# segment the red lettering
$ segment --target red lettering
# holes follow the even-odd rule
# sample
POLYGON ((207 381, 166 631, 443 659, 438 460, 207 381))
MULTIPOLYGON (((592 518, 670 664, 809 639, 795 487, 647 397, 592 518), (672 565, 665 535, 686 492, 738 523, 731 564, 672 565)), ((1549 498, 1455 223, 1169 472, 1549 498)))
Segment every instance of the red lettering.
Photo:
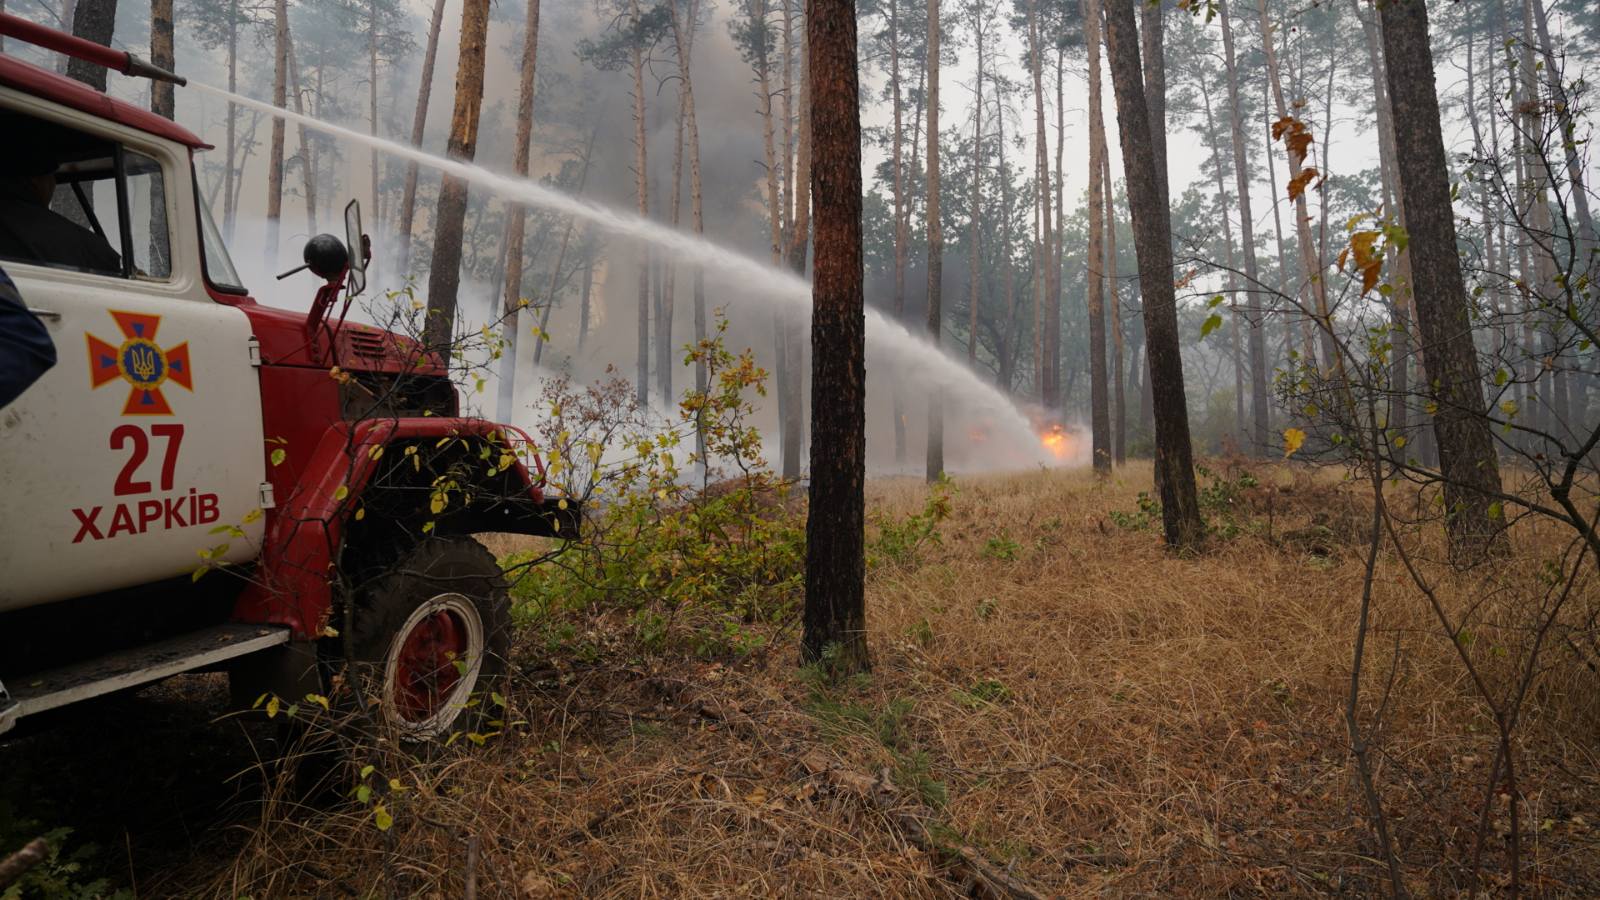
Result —
POLYGON ((160 475, 160 489, 164 491, 172 490, 179 449, 184 433, 184 424, 162 424, 152 425, 150 429, 151 433, 166 440, 165 450, 160 475))
POLYGON ((174 528, 174 521, 177 527, 187 527, 188 525, 183 516, 183 505, 184 497, 180 495, 175 498, 169 498, 164 501, 164 527, 168 529, 174 528))
POLYGON ((158 523, 161 518, 163 507, 161 500, 147 500, 138 502, 138 530, 140 534, 147 531, 152 523, 158 523))
POLYGON ((129 508, 125 504, 116 506, 110 527, 106 536, 111 538, 123 533, 133 534, 137 533, 129 508))
POLYGON ((199 510, 194 524, 207 524, 217 521, 220 516, 218 507, 219 499, 215 493, 201 494, 198 499, 199 510))
POLYGON ((73 509, 72 512, 76 517, 79 523, 79 530, 71 542, 75 544, 81 542, 86 535, 95 540, 99 540, 103 537, 96 524, 96 520, 103 507, 96 506, 86 513, 81 509, 73 509))
POLYGON ((110 433, 110 449, 114 451, 122 449, 125 444, 132 442, 132 453, 115 480, 114 493, 118 496, 151 492, 151 482, 133 480, 133 476, 147 457, 149 448, 148 439, 143 430, 131 424, 125 424, 119 426, 110 433))

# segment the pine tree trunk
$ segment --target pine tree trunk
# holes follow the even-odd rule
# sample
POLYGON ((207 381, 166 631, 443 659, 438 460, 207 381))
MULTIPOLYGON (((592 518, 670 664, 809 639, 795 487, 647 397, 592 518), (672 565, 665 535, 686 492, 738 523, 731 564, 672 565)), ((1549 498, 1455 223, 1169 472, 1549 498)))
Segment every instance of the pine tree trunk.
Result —
POLYGON ((1108 153, 1105 142, 1103 120, 1095 120, 1100 132, 1102 175, 1105 199, 1104 230, 1106 248, 1103 271, 1108 288, 1106 302, 1111 322, 1114 354, 1111 367, 1114 379, 1112 420, 1114 460, 1118 467, 1126 462, 1127 444, 1127 412, 1125 391, 1124 354, 1125 339, 1121 316, 1117 277, 1117 262, 1115 200, 1108 153))
POLYGON ((1037 381, 1042 405, 1051 410, 1058 409, 1060 401, 1054 356, 1059 356, 1059 346, 1053 339, 1059 339, 1059 330, 1052 336, 1048 312, 1045 308, 1054 292, 1053 287, 1056 283, 1051 224, 1051 186, 1042 71, 1044 47, 1036 0, 1029 0, 1027 11, 1029 34, 1029 50, 1035 101, 1036 150, 1035 171, 1039 224, 1035 267, 1036 329, 1035 340, 1037 381))
POLYGON ((865 633, 864 574, 865 371, 860 124, 856 42, 856 10, 853 0, 811 0, 807 24, 812 76, 811 109, 815 162, 811 178, 815 207, 815 260, 812 338, 813 396, 826 398, 826 402, 812 404, 811 486, 807 527, 806 580, 801 659, 806 664, 824 662, 833 676, 865 671, 870 667, 865 633))
MULTIPOLYGON (((928 0, 928 53, 927 170, 926 182, 927 198, 926 224, 928 239, 928 273, 927 322, 930 342, 937 348, 942 339, 942 268, 943 240, 940 201, 939 91, 940 85, 940 21, 939 0, 928 0)), ((925 477, 930 482, 936 481, 944 472, 943 396, 936 386, 929 394, 929 403, 925 477)))
MULTIPOLYGON (((308 132, 304 125, 296 125, 299 145, 308 234, 318 234, 317 221, 317 173, 313 148, 308 132)), ((295 112, 305 115, 304 96, 300 88, 292 35, 286 31, 285 40, 287 71, 291 80, 291 95, 294 100, 295 112)))
MULTIPOLYGON (((168 71, 175 70, 174 45, 173 0, 151 0, 151 40, 150 51, 152 64, 168 71)), ((175 119, 175 84, 162 80, 153 80, 151 84, 151 111, 170 119, 175 119)))
POLYGON ((1173 280, 1170 219, 1156 163, 1141 70, 1133 0, 1110 0, 1107 9, 1107 40, 1128 191, 1136 244, 1154 405, 1157 478, 1167 545, 1180 549, 1195 549, 1203 542, 1204 531, 1196 496, 1173 280))
MULTIPOLYGON (((1569 192, 1580 236, 1576 249, 1577 269, 1583 270, 1600 240, 1592 215, 1585 183, 1583 161, 1579 154, 1578 141, 1563 137, 1562 144, 1569 185, 1569 192)), ((1532 14, 1538 37, 1538 47, 1548 88, 1551 94, 1553 110, 1558 118, 1558 134, 1562 136, 1577 135, 1577 128, 1572 116, 1572 105, 1561 77, 1562 72, 1551 40, 1545 3, 1536 1, 1532 3, 1532 14)))
MULTIPOLYGON (((225 238, 232 240, 236 215, 235 191, 237 143, 236 134, 237 106, 230 100, 227 107, 225 149, 224 200, 223 228, 225 238)), ((238 34, 239 0, 229 0, 229 15, 227 35, 227 53, 228 89, 230 93, 237 93, 237 40, 238 34)))
POLYGON ((1003 94, 1003 80, 995 79, 997 120, 997 156, 1001 195, 1002 217, 1001 228, 1003 252, 1002 269, 1003 289, 1006 311, 1000 342, 1002 356, 998 366, 1000 386, 1007 392, 1012 391, 1016 365, 1017 347, 1012 328, 1016 314, 1016 306, 1012 225, 1012 200, 1010 188, 1010 174, 1005 159, 1006 141, 1004 128, 1007 110, 1003 94))
POLYGON ((984 62, 984 42, 982 10, 976 6, 973 26, 977 57, 977 68, 973 110, 973 144, 971 156, 969 202, 969 220, 968 359, 969 366, 975 368, 977 358, 982 216, 981 211, 981 178, 983 96, 984 62))
MULTIPOLYGON (((435 0, 423 61, 411 139, 412 145, 420 148, 423 142, 441 29, 446 0, 435 0)), ((417 163, 411 162, 407 166, 397 226, 399 241, 397 260, 403 271, 411 267, 411 245, 419 169, 417 163)))
MULTIPOLYGON (((378 50, 379 46, 377 0, 368 0, 369 114, 369 133, 376 139, 379 131, 378 50)), ((380 166, 378 150, 374 148, 370 155, 370 177, 371 183, 372 219, 381 230, 383 219, 380 196, 380 166)))
POLYGON ((1167 160, 1166 109, 1166 79, 1164 62, 1162 6, 1144 1, 1139 7, 1139 25, 1145 96, 1149 112, 1152 141, 1151 146, 1162 198, 1170 197, 1167 160))
POLYGON ((1423 339, 1423 359, 1436 409, 1434 420, 1444 484, 1443 491, 1452 560, 1461 563, 1477 560, 1490 547, 1505 547, 1505 538, 1489 509, 1500 489, 1498 463, 1483 398, 1466 292, 1458 258, 1449 176, 1440 125, 1441 117, 1435 87, 1426 5, 1420 0, 1408 0, 1380 5, 1387 80, 1396 123, 1396 158, 1406 209, 1418 317, 1423 339))
MULTIPOLYGON (((1243 106, 1231 25, 1225 0, 1219 0, 1219 10, 1223 32, 1235 181, 1239 202, 1244 273, 1253 296, 1260 290, 1254 235, 1254 222, 1247 171, 1248 147, 1243 121, 1243 106)), ((1264 455, 1270 445, 1269 397, 1267 385, 1267 373, 1271 365, 1268 359, 1263 321, 1265 310, 1258 301, 1249 301, 1247 305, 1249 316, 1249 354, 1251 413, 1251 451, 1257 455, 1264 455)))
MULTIPOLYGON (((428 287, 426 333, 428 347, 437 352, 446 351, 452 342, 460 275, 463 233, 468 197, 467 182, 447 175, 442 182, 436 214, 435 237, 428 287)), ((474 158, 482 103, 489 0, 464 0, 454 104, 447 153, 453 159, 470 162, 474 158)))
MULTIPOLYGON (((519 203, 510 203, 507 208, 505 237, 503 243, 505 258, 502 304, 503 332, 506 338, 501 364, 500 395, 500 415, 503 421, 509 421, 515 404, 515 385, 518 345, 521 339, 520 313, 526 304, 522 287, 526 209, 519 203)), ((518 95, 516 129, 513 150, 513 172, 526 179, 530 168, 530 152, 540 15, 540 0, 526 0, 525 22, 518 95)), ((545 301, 547 305, 554 302, 553 292, 545 301)))
POLYGON ((1087 209, 1089 237, 1087 252, 1086 291, 1090 371, 1092 461, 1098 475, 1110 475, 1114 457, 1108 401, 1105 326, 1105 194, 1107 190, 1104 162, 1108 154, 1103 127, 1100 45, 1101 0, 1082 0, 1084 35, 1088 63, 1089 177, 1087 209))
MULTIPOLYGON (((117 0, 78 0, 70 17, 72 34, 104 46, 112 46, 117 0)), ((66 76, 104 92, 107 86, 107 70, 104 66, 75 57, 67 57, 66 62, 66 76)))
MULTIPOLYGON (((812 141, 809 104, 810 80, 810 62, 808 52, 801 48, 800 92, 796 109, 799 116, 796 161, 794 173, 794 211, 787 250, 788 264, 802 279, 806 272, 811 220, 810 180, 812 141)), ((790 373, 788 404, 793 413, 785 422, 782 437, 785 448, 783 455, 785 463, 782 475, 785 479, 798 479, 800 475, 801 447, 803 434, 804 404, 802 357, 803 344, 796 328, 792 328, 786 349, 788 354, 787 367, 790 373)))
MULTIPOLYGON (((265 262, 269 271, 275 269, 278 259, 281 223, 284 165, 285 121, 280 117, 274 117, 271 126, 268 172, 267 207, 267 231, 265 249, 265 262)), ((273 105, 281 109, 287 109, 288 29, 287 0, 274 0, 274 50, 273 105)))
MULTIPOLYGON (((1245 423, 1245 396, 1243 384, 1243 358, 1240 345, 1241 319, 1239 301, 1240 290, 1229 200, 1222 167, 1223 150, 1216 138, 1217 133, 1211 102, 1211 88, 1202 69, 1199 76, 1199 90, 1205 115, 1206 133, 1216 164, 1213 173, 1221 215, 1225 253, 1230 314, 1230 338, 1234 377, 1235 429, 1241 446, 1247 446, 1250 442, 1245 423)), ((1246 232, 1250 227, 1250 221, 1243 211, 1244 204, 1248 204, 1248 182, 1242 182, 1246 188, 1241 192, 1241 218, 1246 232)), ((1246 263, 1250 270, 1246 277, 1253 284, 1254 280, 1253 263, 1247 258, 1246 263)), ((1236 171, 1242 171, 1242 158, 1235 156, 1236 171)))
MULTIPOLYGON (((635 165, 636 211, 641 219, 649 218, 647 132, 643 71, 645 62, 643 48, 636 43, 629 50, 633 81, 633 106, 635 165)), ((650 274, 653 256, 648 249, 640 248, 641 257, 637 267, 637 374, 635 386, 636 402, 641 410, 649 408, 649 358, 650 274)), ((639 0, 630 0, 630 17, 636 32, 641 16, 639 0)))
MULTIPOLYGON (((890 19, 890 82, 893 111, 893 145, 892 150, 894 221, 894 281, 892 305, 894 320, 898 323, 904 320, 906 272, 908 257, 907 214, 905 196, 905 169, 902 161, 903 133, 903 111, 899 59, 900 36, 898 14, 899 0, 888 0, 890 19)), ((893 389, 894 460, 897 466, 905 463, 907 442, 905 416, 899 383, 897 379, 893 389)))
MULTIPOLYGON (((1337 353, 1331 333, 1332 325, 1326 293, 1326 281, 1323 275, 1323 268, 1317 260, 1305 189, 1295 197, 1295 214, 1302 270, 1307 282, 1304 290, 1310 294, 1310 313, 1317 322, 1321 340, 1320 367, 1324 373, 1331 372, 1338 362, 1337 353)), ((1280 120, 1289 118, 1292 114, 1286 101, 1279 72, 1278 56, 1273 44, 1272 27, 1265 0, 1258 0, 1263 45, 1275 109, 1280 120)), ((1305 168, 1305 154, 1291 144, 1286 151, 1291 178, 1305 168)))
MULTIPOLYGON (((681 12, 676 1, 668 5, 677 55, 683 96, 683 116, 689 155, 691 216, 694 233, 701 236, 704 232, 703 198, 699 136, 692 76, 692 54, 695 32, 698 25, 698 0, 689 0, 685 11, 681 12)), ((696 346, 706 339, 706 314, 703 270, 696 266, 693 273, 693 326, 696 346)), ((707 389, 707 374, 704 362, 697 362, 695 369, 695 390, 703 395, 707 389)), ((696 436, 696 455, 704 458, 704 435, 697 421, 696 436)))
POLYGON ((591 301, 593 282, 593 273, 594 261, 591 247, 585 260, 580 297, 580 312, 579 331, 577 343, 578 353, 582 353, 586 347, 588 337, 591 312, 591 301))

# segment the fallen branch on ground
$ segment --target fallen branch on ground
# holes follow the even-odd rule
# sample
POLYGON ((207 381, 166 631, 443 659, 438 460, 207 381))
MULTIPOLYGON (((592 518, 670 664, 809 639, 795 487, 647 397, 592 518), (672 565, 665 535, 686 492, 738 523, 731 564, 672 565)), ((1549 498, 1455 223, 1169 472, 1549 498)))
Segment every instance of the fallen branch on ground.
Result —
POLYGON ((19 850, 0 861, 0 889, 4 889, 18 880, 30 869, 44 859, 48 851, 48 845, 42 836, 31 841, 19 850))

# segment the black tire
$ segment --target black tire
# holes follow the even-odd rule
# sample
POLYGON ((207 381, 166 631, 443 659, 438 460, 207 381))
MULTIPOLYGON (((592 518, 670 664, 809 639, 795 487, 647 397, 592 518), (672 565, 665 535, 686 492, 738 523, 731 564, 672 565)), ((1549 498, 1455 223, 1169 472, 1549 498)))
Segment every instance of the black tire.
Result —
POLYGON ((362 705, 369 705, 369 721, 387 733, 412 743, 445 741, 454 733, 474 731, 485 711, 499 712, 488 698, 504 676, 510 645, 509 595, 497 559, 475 539, 430 538, 404 553, 356 597, 350 646, 362 705))

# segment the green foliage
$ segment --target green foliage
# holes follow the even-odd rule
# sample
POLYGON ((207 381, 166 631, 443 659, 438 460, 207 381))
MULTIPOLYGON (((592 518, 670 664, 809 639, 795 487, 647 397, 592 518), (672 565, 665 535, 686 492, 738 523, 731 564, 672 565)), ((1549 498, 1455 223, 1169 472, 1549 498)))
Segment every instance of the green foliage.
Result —
POLYGON ((1141 531, 1150 529, 1161 517, 1161 507, 1159 501, 1155 499, 1147 491, 1141 491, 1137 496, 1137 509, 1131 513, 1118 510, 1110 510, 1109 516, 1114 524, 1125 530, 1141 531))
MULTIPOLYGON (((1242 469, 1232 479, 1197 463, 1195 470, 1198 476, 1209 481, 1199 487, 1197 498, 1202 514, 1206 517, 1208 532, 1212 535, 1227 540, 1256 530, 1257 524, 1248 514, 1244 500, 1245 491, 1260 484, 1252 473, 1242 469)), ((1119 528, 1136 531, 1149 530, 1161 521, 1161 503, 1146 492, 1139 492, 1137 509, 1132 512, 1113 510, 1109 512, 1109 517, 1119 528)))
POLYGON ((789 617, 803 586, 805 522, 791 485, 774 476, 763 462, 751 395, 764 395, 766 375, 748 350, 735 355, 724 347, 726 320, 720 320, 712 337, 689 349, 685 364, 706 366, 708 390, 687 391, 669 423, 651 419, 634 406, 632 386, 617 378, 579 390, 563 379, 546 386, 550 415, 539 431, 548 479, 566 496, 581 500, 588 511, 582 538, 566 546, 554 565, 531 565, 543 558, 531 553, 509 559, 515 622, 537 629, 551 651, 569 652, 573 631, 557 624, 563 611, 624 611, 642 649, 657 653, 671 644, 678 625, 690 624, 692 647, 703 656, 748 654, 766 643, 747 626, 789 617), (694 449, 698 425, 705 450, 694 449))
POLYGON ((929 494, 922 510, 898 521, 888 517, 875 515, 872 520, 878 529, 878 535, 868 544, 868 565, 873 568, 886 565, 910 568, 920 563, 922 550, 929 546, 939 546, 943 540, 938 526, 951 514, 951 496, 956 489, 948 475, 941 474, 938 480, 930 486, 929 494))
POLYGON ((47 850, 43 860, 23 874, 19 881, 0 891, 0 900, 131 900, 134 894, 122 889, 112 890, 109 879, 95 876, 99 865, 100 848, 92 843, 72 841, 73 827, 59 827, 45 831, 40 823, 26 818, 10 816, 9 810, 0 809, 7 814, 0 818, 0 858, 6 857, 37 837, 46 840, 47 850))
POLYGON ((1011 699, 1011 692, 1002 682, 991 679, 984 679, 976 682, 965 690, 958 690, 954 692, 956 700, 964 706, 973 709, 1006 702, 1011 699))
POLYGON ((1002 531, 999 535, 988 538, 983 552, 985 556, 1002 561, 1012 561, 1016 559, 1021 549, 1021 545, 1010 537, 1006 532, 1002 531))

